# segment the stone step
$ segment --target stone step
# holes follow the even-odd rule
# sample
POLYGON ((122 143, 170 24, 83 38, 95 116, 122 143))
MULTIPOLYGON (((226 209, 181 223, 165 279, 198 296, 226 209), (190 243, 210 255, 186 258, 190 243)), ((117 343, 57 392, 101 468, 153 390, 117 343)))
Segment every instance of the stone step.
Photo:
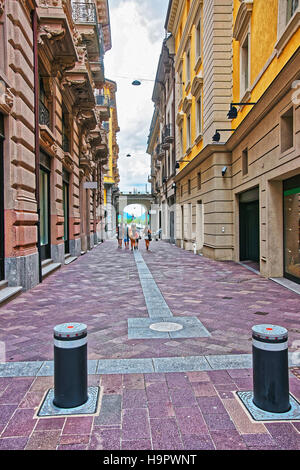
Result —
POLYGON ((81 255, 87 254, 86 253, 86 251, 81 251, 81 255))
POLYGON ((67 265, 76 260, 78 258, 76 257, 77 256, 73 257, 70 255, 66 258, 65 259, 65 265, 67 265))
POLYGON ((0 290, 1 290, 7 287, 8 285, 8 281, 4 280, 0 281, 0 290))
POLYGON ((69 253, 65 253, 64 258, 65 260, 71 257, 71 254, 69 253))
POLYGON ((6 287, 1 289, 0 292, 0 305, 4 305, 3 304, 12 300, 19 295, 22 291, 22 287, 21 286, 18 286, 14 287, 6 287))
POLYGON ((42 277, 43 279, 61 267, 61 263, 55 263, 51 262, 53 263, 48 264, 44 267, 42 269, 42 277))
POLYGON ((43 260, 41 264, 42 266, 42 268, 44 268, 54 262, 53 261, 52 259, 45 259, 47 260, 43 260))

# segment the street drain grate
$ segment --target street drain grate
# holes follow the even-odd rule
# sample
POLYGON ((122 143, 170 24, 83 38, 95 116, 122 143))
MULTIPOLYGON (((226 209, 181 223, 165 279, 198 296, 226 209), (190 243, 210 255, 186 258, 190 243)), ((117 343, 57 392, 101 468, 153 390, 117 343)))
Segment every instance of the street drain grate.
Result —
POLYGON ((256 312, 252 312, 256 315, 261 315, 262 316, 267 315, 270 313, 268 312, 264 312, 258 311, 256 312))
POLYGON ((228 298, 228 300, 233 298, 231 297, 225 297, 227 296, 224 297, 222 298, 227 300, 228 298))

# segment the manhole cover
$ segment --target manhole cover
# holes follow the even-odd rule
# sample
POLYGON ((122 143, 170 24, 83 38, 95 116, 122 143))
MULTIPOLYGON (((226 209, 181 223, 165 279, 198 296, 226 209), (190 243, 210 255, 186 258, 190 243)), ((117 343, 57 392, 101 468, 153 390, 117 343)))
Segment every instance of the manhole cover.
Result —
POLYGON ((165 332, 178 331, 184 328, 183 327, 183 326, 179 324, 170 322, 162 322, 158 323, 155 323, 151 324, 149 328, 156 331, 165 332))

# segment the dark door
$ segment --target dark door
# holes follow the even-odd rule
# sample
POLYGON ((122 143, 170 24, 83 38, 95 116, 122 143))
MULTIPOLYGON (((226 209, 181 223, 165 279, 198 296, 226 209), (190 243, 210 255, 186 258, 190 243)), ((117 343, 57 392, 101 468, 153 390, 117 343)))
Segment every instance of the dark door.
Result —
POLYGON ((249 260, 252 261, 259 262, 259 200, 250 202, 240 203, 240 260, 243 261, 249 260))
POLYGON ((174 211, 170 211, 170 242, 173 243, 174 243, 174 211))
POLYGON ((49 259, 51 257, 50 234, 50 174, 48 170, 42 167, 40 169, 40 232, 41 254, 41 260, 49 259))
POLYGON ((63 171, 63 201, 64 223, 64 237, 65 253, 69 253, 69 173, 64 170, 63 171))
POLYGON ((300 174, 283 182, 284 232, 284 276, 287 278, 300 284, 300 174))
POLYGON ((4 130, 4 121, 3 116, 4 115, 0 114, 0 280, 4 280, 5 276, 4 259, 5 255, 4 240, 4 171, 3 152, 4 130))

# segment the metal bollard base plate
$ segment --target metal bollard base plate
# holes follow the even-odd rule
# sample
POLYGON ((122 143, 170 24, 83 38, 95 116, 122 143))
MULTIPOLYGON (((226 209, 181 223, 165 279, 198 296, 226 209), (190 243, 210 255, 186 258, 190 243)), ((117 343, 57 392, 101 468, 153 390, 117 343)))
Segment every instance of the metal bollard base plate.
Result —
POLYGON ((46 417, 50 417, 82 415, 96 415, 99 413, 100 399, 100 387, 88 387, 88 398, 87 402, 80 406, 72 408, 60 408, 56 407, 53 403, 54 395, 54 389, 50 389, 47 393, 43 400, 42 404, 37 412, 36 417, 41 418, 46 417))
POLYGON ((262 422, 263 421, 293 421, 300 420, 300 403, 292 396, 294 395, 289 394, 291 407, 289 411, 281 413, 277 413, 265 411, 257 407, 253 402, 253 391, 240 391, 235 393, 239 399, 245 407, 250 414, 253 420, 262 422))

